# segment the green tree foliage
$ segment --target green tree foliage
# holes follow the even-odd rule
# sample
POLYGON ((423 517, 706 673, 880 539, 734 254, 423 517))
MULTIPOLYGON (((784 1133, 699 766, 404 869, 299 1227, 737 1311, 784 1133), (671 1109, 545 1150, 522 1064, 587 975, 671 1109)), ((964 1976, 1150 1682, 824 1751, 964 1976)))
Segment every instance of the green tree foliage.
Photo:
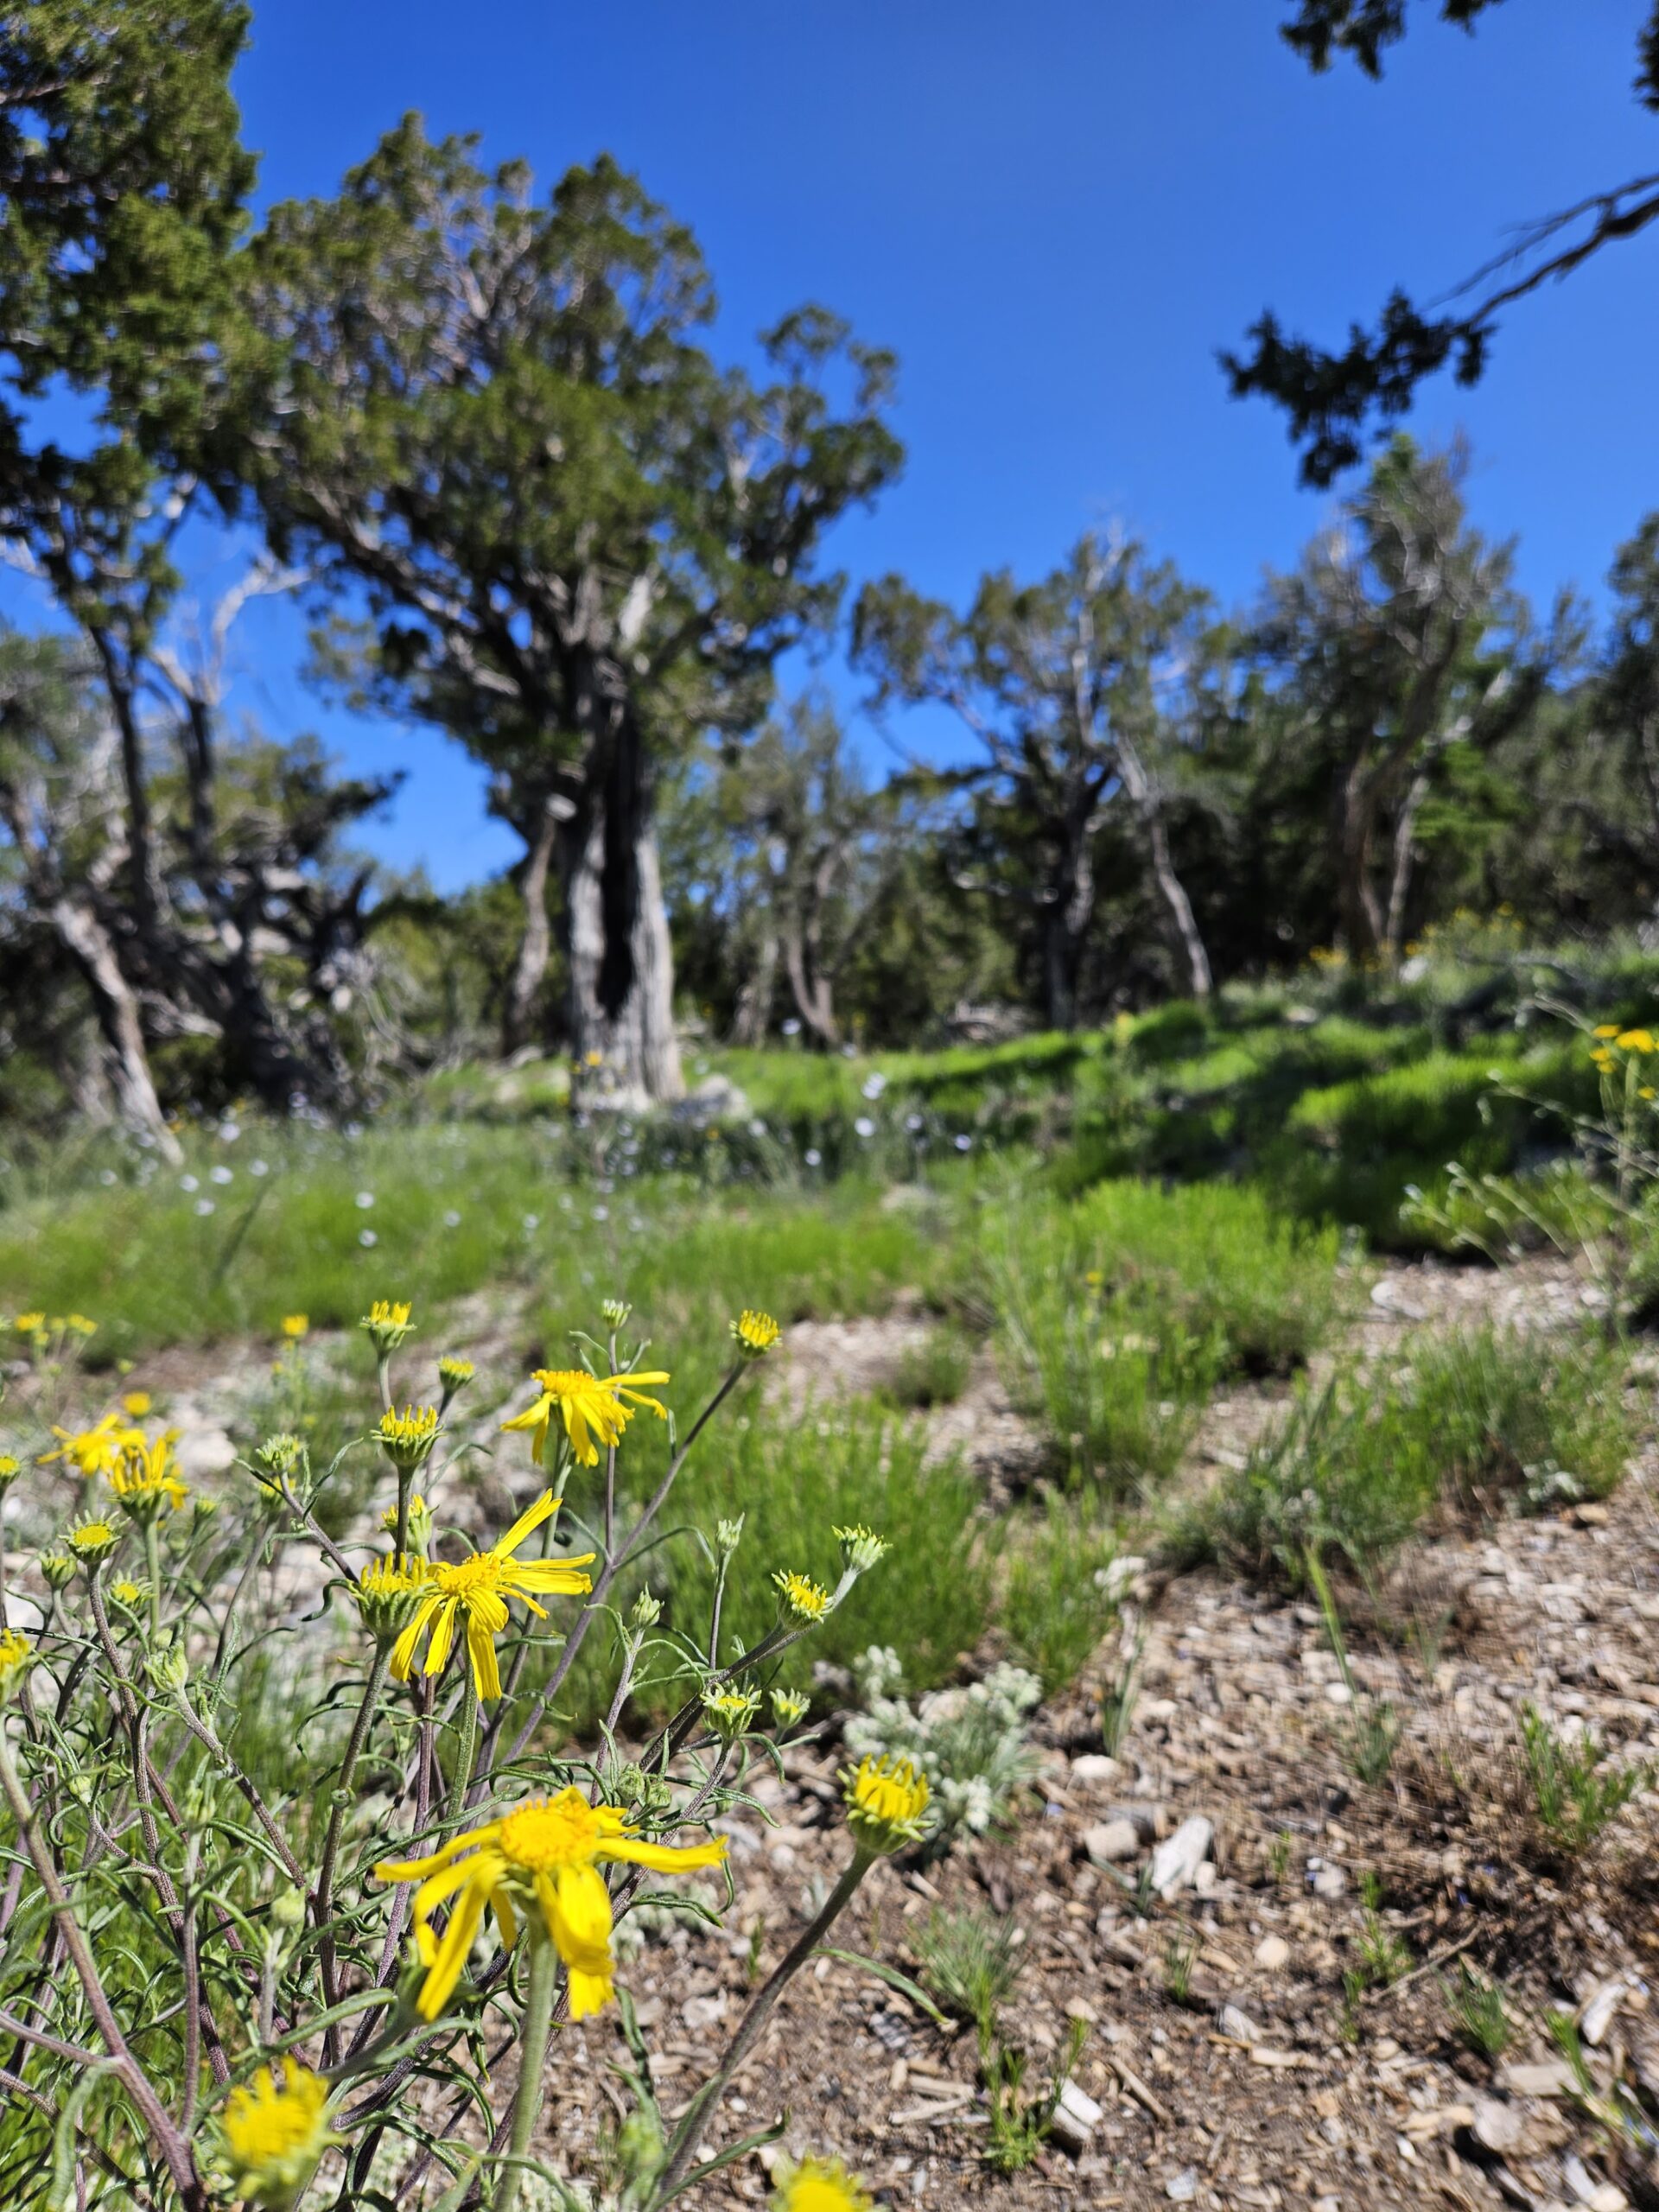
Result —
MULTIPOLYGON (((1634 237, 1659 218, 1659 175, 1649 174, 1618 184, 1595 188, 1574 205, 1524 227, 1500 257, 1474 272, 1458 296, 1470 302, 1442 314, 1425 314, 1399 289, 1389 296, 1374 331, 1351 325, 1346 346, 1338 351, 1286 333, 1272 312, 1265 312, 1249 333, 1249 352, 1221 356, 1234 397, 1264 395, 1286 410, 1292 441, 1301 448, 1302 481, 1322 487, 1363 458, 1367 429, 1404 415, 1422 381, 1452 364, 1459 383, 1471 386, 1484 372, 1497 319, 1505 308, 1580 266, 1605 246, 1634 237)), ((1338 53, 1351 54, 1370 77, 1381 78, 1384 50, 1406 35, 1408 0, 1301 0, 1297 14, 1281 27, 1285 40, 1317 71, 1327 70, 1338 53)), ((1659 0, 1654 0, 1637 39, 1637 97, 1643 106, 1659 114, 1659 0)), ((1441 17, 1472 33, 1478 17, 1500 0, 1441 0, 1441 17)), ((1562 10, 1562 34, 1570 37, 1573 10, 1562 10)))
POLYGON ((1168 836, 1168 802, 1211 711, 1217 641, 1208 596, 1132 542, 1106 542, 1090 533, 1046 580, 1021 586, 1005 570, 985 576, 965 616, 920 596, 893 575, 866 588, 855 611, 854 661, 874 678, 875 704, 937 702, 950 709, 972 736, 981 758, 957 779, 980 793, 976 828, 1018 868, 981 877, 1034 911, 1043 1007, 1051 1026, 1069 1027, 1077 1019, 1079 982, 1099 903, 1101 838, 1109 823, 1123 825, 1157 893, 1184 987, 1202 996, 1211 989, 1211 963, 1168 836))
POLYGON ((719 365, 701 342, 715 300, 696 242, 608 158, 569 171, 541 203, 521 162, 483 170, 468 140, 432 143, 411 116, 348 178, 338 200, 279 206, 245 258, 246 299, 264 340, 244 364, 252 423, 243 454, 276 543, 302 549, 341 604, 333 663, 368 698, 449 729, 496 772, 495 807, 526 838, 530 929, 517 994, 527 1002, 544 956, 544 881, 557 860, 575 1050, 604 1052, 624 1078, 665 1096, 678 1089, 652 807, 653 778, 702 731, 751 729, 766 708, 776 656, 833 616, 841 582, 820 563, 823 532, 844 508, 871 499, 898 467, 899 448, 881 420, 892 364, 819 308, 791 314, 764 337, 765 382, 719 365))

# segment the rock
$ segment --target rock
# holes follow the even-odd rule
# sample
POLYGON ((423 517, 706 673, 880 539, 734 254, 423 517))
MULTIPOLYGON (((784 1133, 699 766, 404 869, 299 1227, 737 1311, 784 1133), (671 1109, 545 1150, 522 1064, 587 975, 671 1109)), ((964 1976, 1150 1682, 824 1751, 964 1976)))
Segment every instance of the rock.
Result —
POLYGON ((1222 2007, 1217 2022, 1219 2031, 1234 2042, 1244 2044, 1253 2044, 1259 2039, 1261 2031, 1255 2022, 1237 2006, 1228 2003, 1222 2007))
POLYGON ((178 1440, 174 1453, 181 1472, 187 1480, 198 1480, 201 1478, 223 1472, 233 1464, 236 1455, 233 1442, 222 1427, 208 1427, 188 1430, 178 1440))
POLYGON ((1499 2155, 1507 2155, 1519 2146, 1523 2133, 1523 2119, 1514 2106, 1503 2100, 1489 2096, 1478 2099, 1474 2108, 1472 2127, 1476 2139, 1489 2150, 1499 2155))
POLYGON ((1270 1933, 1263 1937, 1255 1950, 1255 1962, 1266 1971, 1277 1973, 1283 1970, 1290 1960, 1290 1947, 1281 1936, 1270 1933))
POLYGON ((723 1076, 712 1073, 697 1084, 672 1109, 675 1119, 701 1122, 715 1119, 747 1119, 753 1111, 749 1101, 741 1088, 723 1076))
POLYGON ((1326 1899, 1340 1898, 1344 1893, 1347 1886, 1346 1877, 1342 1868, 1317 1857, 1309 1857, 1307 1869, 1310 1885, 1315 1895, 1326 1899))
POLYGON ((1166 2180, 1164 2195, 1171 2201, 1183 2203, 1195 2202, 1198 2192, 1199 2178, 1196 2169, 1188 2166, 1166 2180))
POLYGON ((1573 2201, 1589 2209, 1589 2212, 1624 2212, 1629 2200, 1617 2184, 1597 2181, 1574 2153, 1568 2153, 1562 2162, 1563 2178, 1573 2201))
POLYGON ((1206 1816, 1195 1815, 1184 1822, 1168 1840, 1158 1847, 1151 1861, 1150 1885, 1155 1894, 1166 1900, 1191 1884, 1199 1866, 1209 1857, 1214 1835, 1214 1823, 1206 1816))
POLYGON ((1100 1572, 1097 1579, 1103 1592, 1109 1599, 1120 1599, 1131 1590, 1135 1582, 1147 1573, 1147 1562, 1143 1556, 1122 1555, 1115 1558, 1100 1572))
POLYGON ((1513 2095, 1550 2099, 1565 2094, 1573 2084, 1573 2071, 1565 2061, 1555 2060, 1532 2063, 1509 2063, 1498 2069, 1497 2085, 1513 2095))
POLYGON ((681 2007, 682 2018, 687 2029, 696 2031, 714 2025, 724 2017, 728 2009, 727 1999, 723 1993, 709 1996, 694 1996, 687 1999, 681 2007))
POLYGON ((1219 1878, 1218 1870, 1212 1860, 1206 1859, 1199 1865, 1194 1876, 1194 1888, 1199 1897, 1211 1896, 1217 1887, 1219 1878))
POLYGON ((1140 1840, 1135 1824, 1125 1819, 1116 1818, 1092 1825, 1082 1837, 1083 1848, 1090 1861, 1096 1866, 1108 1866, 1135 1858, 1140 1847, 1140 1840))
POLYGON ((1078 1756, 1071 1761, 1069 1772, 1073 1782, 1085 1787, 1106 1786, 1116 1781, 1122 1771, 1120 1762, 1105 1753, 1090 1753, 1078 1756))
POLYGON ((1599 2046, 1604 2042, 1624 1993, 1624 1986, 1622 1980, 1616 1979, 1598 1987, 1585 2005, 1580 2019, 1580 2031, 1584 2041, 1592 2046, 1599 2046))
POLYGON ((1069 2078, 1063 2083, 1050 2125, 1052 2135, 1066 2147, 1078 2152, 1086 2146, 1091 2133, 1103 2116, 1103 2107, 1069 2078))

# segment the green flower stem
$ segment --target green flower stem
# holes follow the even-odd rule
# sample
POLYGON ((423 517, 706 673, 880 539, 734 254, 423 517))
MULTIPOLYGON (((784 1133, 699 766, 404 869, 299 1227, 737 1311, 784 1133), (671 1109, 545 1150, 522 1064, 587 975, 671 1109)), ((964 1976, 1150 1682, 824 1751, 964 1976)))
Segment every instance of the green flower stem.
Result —
POLYGON ((92 2019, 121 2075, 133 2105, 163 2159, 187 2212, 205 2212, 207 2200, 188 2145, 129 2047, 112 2010, 73 1906, 35 1820, 34 1813, 0 1730, 0 1789, 45 1895, 86 1999, 92 2019))
POLYGON ((400 1559, 407 1555, 408 1547, 410 1504, 414 1477, 413 1468, 399 1468, 397 1473, 397 1487, 394 1555, 400 1559))
POLYGON ((510 1764, 521 1757, 546 1711, 558 1694, 575 1662, 588 1629, 605 1602, 616 1577, 637 1549, 665 1502, 688 1457, 702 1433, 750 1364, 741 1360, 724 1377, 678 1448, 620 1554, 607 1554, 600 1576, 583 1608, 572 1624, 562 1652, 549 1680, 533 1700, 530 1713, 503 1759, 493 1759, 493 1765, 510 1764))
POLYGON ((852 1897, 877 1856, 855 1844, 853 1857, 822 1909, 754 1997, 732 2038, 717 2070, 693 2098, 670 2144, 667 2158, 651 2201, 651 2212, 659 2212, 682 2189, 705 2117, 722 2096, 754 2044, 785 1986, 804 1967, 852 1897))
POLYGON ((159 1643, 161 1626, 161 1557, 159 1528, 156 1515, 152 1512, 146 1522, 143 1531, 147 1569, 150 1586, 149 1601, 151 1643, 159 1643))
MULTIPOLYGON (((526 2160, 543 2104, 543 2081, 557 1978, 558 1955, 544 1929, 532 1916, 528 1928, 525 2003, 520 2033, 520 2063, 508 2149, 513 2161, 526 2160)), ((515 2212, 523 2176, 523 2164, 516 2164, 506 2171, 499 2193, 496 2212, 515 2212)))
POLYGON ((460 1721, 460 1745, 450 1786, 448 1809, 450 1820, 459 1823, 464 1813, 476 1754, 478 1732, 479 1700, 469 1654, 462 1648, 462 1708, 460 1721))
MULTIPOLYGON (((339 1993, 335 1982, 335 1947, 327 1927, 332 1915, 333 1892, 340 1842, 355 1769, 368 1738, 389 1668, 390 1646, 377 1640, 374 1656, 336 1781, 313 1903, 314 1917, 321 1934, 320 1962, 326 2007, 337 2003, 339 1993)), ((332 2045, 337 2039, 331 2030, 328 2040, 332 2045)))

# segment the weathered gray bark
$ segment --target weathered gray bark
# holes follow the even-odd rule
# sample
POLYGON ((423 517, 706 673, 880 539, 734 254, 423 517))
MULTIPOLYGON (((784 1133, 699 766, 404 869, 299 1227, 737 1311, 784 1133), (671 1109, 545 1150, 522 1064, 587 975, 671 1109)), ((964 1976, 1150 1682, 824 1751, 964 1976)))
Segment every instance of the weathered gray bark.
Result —
POLYGON ((528 1042, 537 996, 545 977, 552 942, 551 924, 547 904, 548 880, 558 836, 559 817, 553 806, 545 807, 530 848, 521 886, 525 911, 524 932, 509 986, 503 1018, 503 1049, 510 1055, 528 1042))
POLYGON ((1174 864, 1161 804, 1135 747, 1126 736, 1119 735, 1118 756, 1125 788, 1142 827, 1154 878, 1185 965, 1189 991, 1196 998, 1207 998, 1214 988, 1211 969, 1192 907, 1174 864))
POLYGON ((574 1055, 579 1065, 601 1066, 611 1090, 629 1103, 671 1102, 685 1094, 672 1007, 672 955, 654 833, 647 822, 636 822, 630 843, 633 883, 626 941, 630 975, 619 996, 607 974, 617 959, 605 881, 608 852, 605 814, 595 806, 579 846, 573 840, 566 872, 565 902, 569 944, 570 1025, 574 1055))
POLYGON ((779 947, 776 931, 769 925, 765 927, 753 962, 737 995, 733 1028, 734 1041, 742 1046, 758 1046, 765 1043, 775 988, 779 947))
POLYGON ((137 1000, 123 975, 110 938, 88 906, 65 893, 54 899, 48 912, 54 929, 86 981, 105 1049, 106 1070, 122 1121, 136 1131, 148 1134, 168 1161, 177 1165, 183 1155, 160 1107, 149 1066, 137 1000))

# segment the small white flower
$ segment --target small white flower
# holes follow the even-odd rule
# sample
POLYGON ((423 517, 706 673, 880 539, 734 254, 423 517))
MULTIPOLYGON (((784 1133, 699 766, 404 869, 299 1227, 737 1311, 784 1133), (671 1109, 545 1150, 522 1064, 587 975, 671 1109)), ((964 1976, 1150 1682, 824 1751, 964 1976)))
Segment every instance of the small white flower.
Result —
POLYGON ((526 1234, 532 1234, 540 1225, 540 1217, 533 1212, 526 1212, 523 1217, 523 1229, 526 1234))
POLYGON ((918 1128, 923 1128, 922 1116, 918 1114, 906 1114, 905 1117, 905 1126, 913 1137, 918 1128))
POLYGON ((457 1211, 452 1209, 446 1211, 443 1217, 443 1224, 447 1227, 452 1229, 458 1227, 461 1220, 461 1214, 457 1211))
POLYGON ((199 1179, 193 1174, 186 1173, 179 1179, 179 1187, 187 1193, 197 1191, 200 1187, 199 1179))
POLYGON ((854 1127, 857 1135, 862 1139, 868 1139, 874 1134, 875 1124, 872 1119, 867 1116, 860 1116, 855 1122, 854 1127))
POLYGON ((365 1249, 373 1248, 378 1243, 378 1236, 373 1230, 365 1228, 359 1232, 358 1240, 360 1246, 365 1249))
POLYGON ((887 1086, 887 1078, 879 1071, 873 1071, 866 1079, 861 1087, 861 1094, 867 1100, 873 1101, 879 1099, 887 1086))
POLYGON ((786 1037, 792 1037, 800 1033, 801 1023, 798 1019, 789 1018, 781 1026, 781 1033, 786 1037))
POLYGON ((601 1205, 594 1206, 592 1210, 592 1218, 596 1222, 604 1222, 609 1218, 609 1208, 601 1205))
POLYGON ((113 1185, 118 1179, 114 1170, 106 1167, 100 1172, 99 1179, 100 1183, 106 1186, 113 1185))
POLYGON ((956 1150, 964 1153, 971 1149, 972 1139, 969 1135, 962 1134, 957 1135, 954 1141, 956 1150))
POLYGON ((821 1153, 815 1147, 807 1149, 804 1155, 805 1165, 815 1168, 821 1165, 822 1160, 821 1153))
POLYGON ((241 1133, 239 1125, 231 1119, 221 1123, 218 1133, 221 1140, 226 1142, 234 1142, 238 1139, 241 1133))
POLYGON ((233 1172, 228 1166, 218 1165, 210 1170, 210 1179, 218 1185, 228 1185, 233 1179, 233 1172))
POLYGON ((359 1191, 356 1195, 354 1203, 359 1210, 366 1211, 372 1209, 376 1202, 374 1193, 367 1191, 359 1191))
POLYGON ((196 1201, 194 1211, 197 1215, 204 1217, 213 1215, 216 1210, 215 1203, 212 1198, 201 1198, 196 1201))
POLYGON ((262 1158, 257 1158, 249 1163, 248 1172, 252 1177, 263 1178, 268 1172, 268 1163, 262 1158))

